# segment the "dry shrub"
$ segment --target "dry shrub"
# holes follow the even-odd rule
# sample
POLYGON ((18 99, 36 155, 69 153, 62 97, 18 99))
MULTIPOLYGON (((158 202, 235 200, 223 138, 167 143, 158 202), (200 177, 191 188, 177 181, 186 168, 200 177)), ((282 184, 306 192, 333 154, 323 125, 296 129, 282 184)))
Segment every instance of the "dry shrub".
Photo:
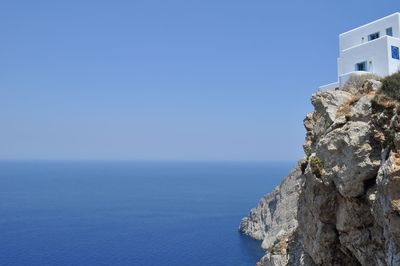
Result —
POLYGON ((362 87, 367 80, 371 79, 380 81, 382 79, 378 75, 370 73, 365 73, 367 74, 358 75, 354 74, 349 77, 349 78, 343 86, 342 90, 349 92, 353 92, 362 88, 362 87))
POLYGON ((380 90, 381 93, 395 100, 400 100, 400 73, 398 72, 383 79, 382 82, 382 86, 380 90))
POLYGON ((304 144, 303 147, 303 149, 305 153, 307 160, 308 160, 312 153, 310 145, 304 144))
POLYGON ((399 103, 398 101, 386 95, 381 91, 378 91, 372 101, 372 107, 374 110, 387 109, 394 109, 399 103))

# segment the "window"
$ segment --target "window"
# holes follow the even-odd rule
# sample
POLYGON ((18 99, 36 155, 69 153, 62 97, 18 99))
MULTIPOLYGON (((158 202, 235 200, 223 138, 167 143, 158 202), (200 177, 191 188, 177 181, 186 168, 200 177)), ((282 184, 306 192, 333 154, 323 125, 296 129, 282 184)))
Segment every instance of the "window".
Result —
POLYGON ((378 32, 371 34, 368 36, 368 40, 371 41, 380 37, 380 33, 378 32))
POLYGON ((388 28, 386 30, 386 35, 391 36, 393 36, 393 32, 392 27, 388 28))
POLYGON ((399 60, 400 59, 399 54, 399 47, 393 46, 391 46, 391 50, 392 58, 395 59, 399 60))
POLYGON ((365 61, 363 62, 357 63, 355 69, 357 71, 367 71, 367 62, 365 61))

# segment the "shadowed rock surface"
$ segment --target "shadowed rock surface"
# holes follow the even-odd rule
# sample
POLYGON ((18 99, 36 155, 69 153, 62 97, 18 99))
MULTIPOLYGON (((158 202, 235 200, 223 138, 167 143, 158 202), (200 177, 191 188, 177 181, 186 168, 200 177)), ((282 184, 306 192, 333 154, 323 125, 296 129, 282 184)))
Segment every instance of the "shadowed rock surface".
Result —
POLYGON ((349 88, 317 92, 310 98, 315 110, 304 118, 306 137, 304 147, 306 155, 276 189, 262 198, 257 206, 240 222, 240 231, 254 238, 262 241, 262 247, 266 250, 266 254, 256 265, 280 266, 287 265, 400 265, 400 110, 399 103, 376 101, 376 96, 379 92, 380 81, 367 80, 361 88, 349 88))

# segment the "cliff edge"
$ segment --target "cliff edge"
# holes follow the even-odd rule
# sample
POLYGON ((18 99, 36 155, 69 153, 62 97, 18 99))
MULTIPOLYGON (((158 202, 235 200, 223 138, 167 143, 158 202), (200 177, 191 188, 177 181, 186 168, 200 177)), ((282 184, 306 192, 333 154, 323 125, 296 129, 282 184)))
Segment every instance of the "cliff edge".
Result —
POLYGON ((400 102, 389 95, 382 87, 382 82, 375 80, 358 78, 357 82, 350 83, 340 89, 317 92, 310 97, 315 110, 304 118, 306 137, 304 146, 305 156, 275 190, 263 197, 257 206, 240 222, 240 231, 254 238, 262 241, 262 247, 266 250, 266 254, 256 265, 280 266, 287 265, 400 265, 400 102))

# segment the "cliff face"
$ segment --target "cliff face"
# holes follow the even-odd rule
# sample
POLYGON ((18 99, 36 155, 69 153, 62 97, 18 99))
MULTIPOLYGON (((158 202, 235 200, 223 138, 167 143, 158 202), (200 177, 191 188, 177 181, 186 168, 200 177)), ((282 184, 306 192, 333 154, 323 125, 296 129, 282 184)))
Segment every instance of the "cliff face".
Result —
POLYGON ((361 88, 349 88, 320 92, 313 95, 311 100, 315 110, 306 116, 304 123, 307 132, 304 147, 306 155, 276 189, 262 198, 257 207, 251 210, 250 215, 242 219, 239 230, 256 239, 262 240, 262 246, 266 251, 266 255, 257 263, 260 265, 400 265, 400 132, 400 111, 393 102, 378 103, 375 99, 380 82, 368 79, 361 88))

